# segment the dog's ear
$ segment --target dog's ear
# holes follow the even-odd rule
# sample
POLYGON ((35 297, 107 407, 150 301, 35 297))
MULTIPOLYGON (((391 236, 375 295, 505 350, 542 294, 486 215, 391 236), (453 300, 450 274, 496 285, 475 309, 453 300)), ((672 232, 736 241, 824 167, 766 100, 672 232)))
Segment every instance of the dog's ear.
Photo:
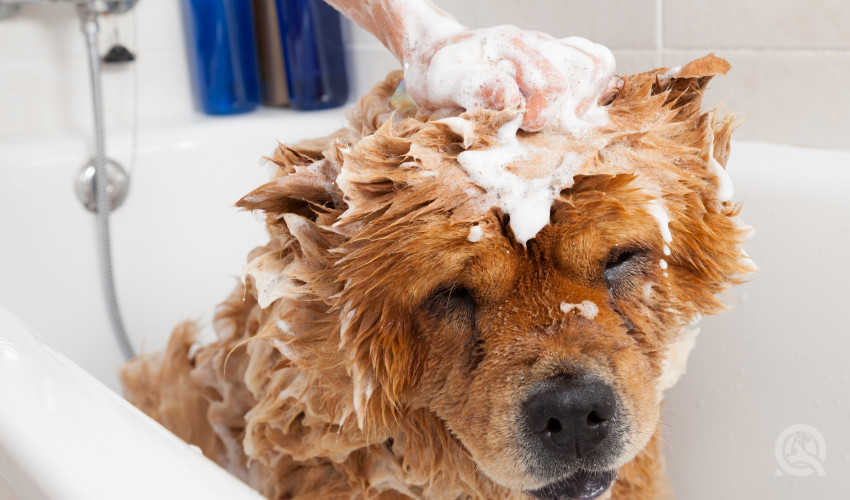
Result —
POLYGON ((699 115, 702 96, 709 82, 714 76, 727 73, 731 66, 728 62, 712 53, 699 59, 692 61, 681 67, 656 69, 651 71, 630 76, 623 77, 621 86, 611 101, 612 105, 626 110, 629 114, 645 112, 654 114, 656 106, 664 106, 676 110, 679 117, 693 117, 699 115))
POLYGON ((281 144, 271 157, 266 157, 272 178, 270 182, 259 187, 238 201, 235 206, 252 211, 257 210, 265 212, 269 226, 282 225, 283 214, 295 214, 316 221, 318 212, 328 212, 336 210, 342 202, 342 194, 336 183, 342 161, 339 150, 340 144, 332 142, 338 134, 310 142, 304 142, 295 147, 289 147, 281 144))
POLYGON ((725 75, 731 67, 727 61, 712 54, 690 62, 681 67, 669 68, 662 68, 653 72, 655 77, 652 87, 652 94, 659 94, 666 93, 666 103, 672 104, 674 108, 688 108, 693 107, 698 110, 701 103, 703 92, 712 78, 717 75, 725 75))

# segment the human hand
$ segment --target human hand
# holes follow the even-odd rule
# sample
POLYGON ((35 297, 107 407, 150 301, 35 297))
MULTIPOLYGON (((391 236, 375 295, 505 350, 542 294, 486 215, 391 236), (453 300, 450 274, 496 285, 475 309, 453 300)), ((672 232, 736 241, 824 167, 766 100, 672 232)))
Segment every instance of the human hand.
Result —
POLYGON ((418 40, 407 45, 403 58, 406 90, 419 105, 427 109, 462 108, 514 109, 524 112, 522 128, 529 131, 539 130, 549 125, 560 125, 556 122, 566 116, 580 119, 596 105, 597 101, 610 85, 614 70, 614 59, 607 48, 577 37, 558 40, 543 33, 521 30, 512 26, 500 26, 484 29, 469 29, 458 24, 455 33, 437 40, 418 40))

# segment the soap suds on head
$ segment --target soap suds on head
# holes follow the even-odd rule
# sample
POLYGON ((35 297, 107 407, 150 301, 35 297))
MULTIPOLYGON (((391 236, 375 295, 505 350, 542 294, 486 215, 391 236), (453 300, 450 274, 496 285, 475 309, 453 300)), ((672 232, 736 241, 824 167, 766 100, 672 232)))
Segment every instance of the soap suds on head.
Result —
MULTIPOLYGON (((468 110, 487 107, 481 89, 496 82, 515 82, 520 68, 524 91, 548 99, 539 112, 539 119, 546 123, 546 130, 568 134, 568 140, 578 142, 588 137, 590 131, 609 123, 607 107, 599 104, 600 98, 614 83, 615 60, 609 48, 579 37, 557 39, 545 34, 528 34, 510 25, 466 32, 469 36, 445 45, 434 54, 428 65, 405 64, 405 80, 433 106, 448 108, 461 107, 468 110), (551 71, 542 71, 541 62, 532 59, 530 54, 538 54, 551 71), (559 92, 550 92, 555 81, 563 90, 559 92)), ((516 138, 524 117, 524 110, 519 109, 515 118, 501 126, 496 138, 498 145, 484 150, 466 150, 456 158, 472 181, 486 191, 494 205, 510 216, 510 226, 517 240, 524 245, 548 224, 552 202, 561 190, 572 186, 573 176, 586 158, 573 152, 564 153, 559 161, 545 164, 552 169, 548 175, 523 176, 508 169, 535 152, 516 138)), ((443 37, 460 27, 433 16, 431 12, 418 8, 417 32, 409 39, 428 45, 437 42, 437 37, 427 32, 433 31, 443 37), (431 23, 438 23, 432 31, 431 23)), ((470 147, 475 136, 474 125, 460 116, 440 120, 464 139, 463 148, 470 147)))
POLYGON ((664 242, 668 244, 672 242, 672 235, 669 227, 670 219, 666 211, 659 200, 651 200, 646 210, 656 219, 664 242))
POLYGON ((672 79, 680 73, 682 69, 681 65, 671 68, 660 77, 660 80, 663 81, 672 79))
POLYGON ((481 227, 477 224, 470 227, 468 238, 469 241, 474 243, 480 241, 483 235, 483 231, 481 227))
POLYGON ((297 349, 292 348, 288 342, 285 342, 279 339, 272 339, 272 344, 278 352, 291 361, 303 361, 304 358, 302 353, 297 349))
MULTIPOLYGON (((574 173, 584 163, 584 157, 576 153, 567 152, 562 155, 558 166, 545 175, 535 178, 528 178, 508 170, 515 163, 531 157, 536 153, 535 148, 525 145, 518 140, 516 134, 522 120, 522 114, 501 126, 497 135, 499 145, 485 150, 467 150, 458 155, 457 160, 473 183, 483 188, 492 199, 493 203, 510 216, 510 226, 516 239, 523 245, 549 223, 550 209, 554 199, 562 189, 572 186, 574 173)), ((452 125, 461 129, 465 127, 454 121, 452 125)))
POLYGON ((463 138, 463 147, 468 148, 471 144, 471 142, 475 135, 475 124, 472 122, 459 116, 455 117, 450 117, 439 120, 438 121, 445 124, 456 134, 463 138))
POLYGON ((567 314, 574 310, 577 310, 581 316, 588 320, 593 320, 597 315, 599 311, 598 306, 593 301, 585 300, 579 304, 561 303, 560 308, 563 313, 567 314))
POLYGON ((289 323, 284 320, 280 319, 276 321, 276 325, 282 334, 286 336, 294 336, 291 330, 289 323))

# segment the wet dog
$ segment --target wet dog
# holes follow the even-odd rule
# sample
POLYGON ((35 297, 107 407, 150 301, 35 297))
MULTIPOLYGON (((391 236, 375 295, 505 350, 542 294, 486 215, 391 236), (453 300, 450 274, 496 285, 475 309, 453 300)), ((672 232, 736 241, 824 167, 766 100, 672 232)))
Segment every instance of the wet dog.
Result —
POLYGON ((672 70, 661 69, 625 78, 603 99, 608 121, 578 137, 565 133, 517 133, 517 140, 532 153, 506 168, 519 185, 532 185, 535 179, 561 179, 536 189, 551 189, 541 229, 530 238, 518 238, 519 215, 501 209, 503 199, 474 181, 460 161, 465 153, 493 150, 512 113, 489 111, 429 114, 398 101, 399 74, 392 74, 363 98, 350 114, 350 127, 324 139, 275 150, 273 179, 238 202, 239 207, 265 213, 271 242, 250 254, 241 284, 215 315, 216 342, 194 349, 196 325, 180 325, 163 353, 138 357, 122 372, 129 400, 269 498, 428 498, 651 499, 666 492, 659 436, 659 410, 663 392, 677 381, 694 340, 696 320, 724 309, 718 296, 753 269, 740 247, 747 231, 739 226, 725 170, 733 118, 701 110, 701 95, 712 76, 728 71, 727 62, 711 55, 672 70), (562 175, 565 158, 569 158, 569 176, 562 175))

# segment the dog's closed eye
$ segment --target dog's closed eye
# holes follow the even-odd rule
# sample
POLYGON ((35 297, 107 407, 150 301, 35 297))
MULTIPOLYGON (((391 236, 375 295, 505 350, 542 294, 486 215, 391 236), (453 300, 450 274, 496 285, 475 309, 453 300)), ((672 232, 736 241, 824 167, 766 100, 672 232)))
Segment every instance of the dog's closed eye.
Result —
POLYGON ((603 275, 606 286, 613 297, 618 298, 623 296, 630 290, 637 280, 643 273, 647 252, 642 249, 627 248, 623 249, 618 249, 612 252, 606 262, 603 275))
POLYGON ((474 322, 477 307, 473 296, 467 288, 459 285, 452 285, 440 289, 431 296, 427 302, 427 306, 435 316, 453 321, 459 324, 461 323, 465 324, 474 322))
POLYGON ((428 298, 423 307, 432 320, 441 325, 438 329, 449 333, 452 338, 466 338, 463 348, 467 353, 465 365, 468 371, 473 371, 481 363, 485 356, 484 341, 480 338, 477 323, 477 316, 478 306, 472 292, 462 285, 454 284, 441 287, 428 298))

